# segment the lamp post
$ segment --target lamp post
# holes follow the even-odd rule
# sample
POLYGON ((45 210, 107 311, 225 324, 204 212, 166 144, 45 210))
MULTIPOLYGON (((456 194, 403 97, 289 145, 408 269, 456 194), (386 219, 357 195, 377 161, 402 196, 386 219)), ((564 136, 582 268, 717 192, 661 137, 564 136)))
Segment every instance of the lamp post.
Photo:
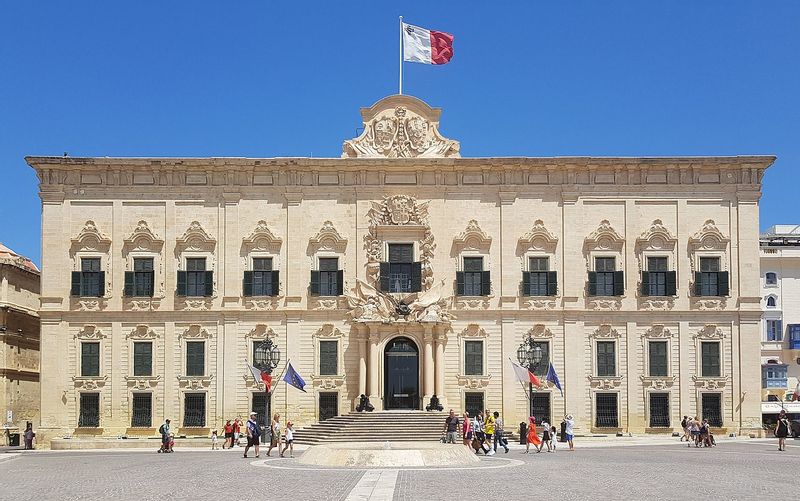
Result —
MULTIPOLYGON (((272 339, 268 338, 255 346, 253 360, 255 367, 271 375, 273 371, 280 363, 281 353, 277 345, 273 343, 272 339)), ((274 390, 266 391, 265 387, 265 430, 268 425, 270 417, 269 416, 271 397, 274 390)), ((262 436, 262 441, 266 439, 265 432, 262 436)))
MULTIPOLYGON (((520 364, 525 367, 533 373, 535 368, 542 361, 544 354, 541 346, 541 342, 534 341, 533 337, 529 335, 520 345, 517 350, 517 358, 520 364)), ((533 414, 532 403, 532 384, 529 384, 529 392, 531 396, 529 400, 531 414, 533 414)))

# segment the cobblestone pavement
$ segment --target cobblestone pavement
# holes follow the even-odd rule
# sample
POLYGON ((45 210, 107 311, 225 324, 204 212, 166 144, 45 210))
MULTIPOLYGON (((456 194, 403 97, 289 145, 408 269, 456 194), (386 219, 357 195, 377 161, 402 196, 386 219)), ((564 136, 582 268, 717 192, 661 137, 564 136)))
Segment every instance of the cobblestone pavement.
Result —
MULTIPOLYGON (((775 440, 742 440, 721 443, 714 449, 687 448, 685 444, 633 445, 622 447, 591 447, 569 452, 562 448, 555 453, 522 454, 519 446, 513 446, 510 453, 482 459, 480 466, 494 468, 444 469, 399 469, 393 489, 393 500, 524 499, 535 497, 576 500, 583 499, 763 499, 790 495, 800 473, 800 441, 789 441, 787 452, 778 452, 775 440)), ((357 484, 366 478, 364 469, 317 469, 301 466, 293 459, 275 459, 267 462, 242 459, 240 451, 180 450, 170 455, 127 450, 82 452, 62 451, 0 454, 0 498, 12 500, 124 500, 185 499, 336 500, 353 499, 357 484)))

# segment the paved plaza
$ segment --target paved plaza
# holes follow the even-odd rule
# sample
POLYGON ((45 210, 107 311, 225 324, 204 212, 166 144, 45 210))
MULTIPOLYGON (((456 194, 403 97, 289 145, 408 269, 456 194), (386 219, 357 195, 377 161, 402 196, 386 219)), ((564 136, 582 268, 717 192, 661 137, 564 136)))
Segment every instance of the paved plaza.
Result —
POLYGON ((40 451, 0 454, 0 491, 4 500, 128 500, 183 499, 204 500, 235 499, 288 500, 383 500, 524 499, 536 496, 551 499, 761 499, 790 496, 800 473, 800 441, 790 441, 785 452, 777 452, 775 440, 724 440, 714 449, 694 449, 674 441, 640 446, 641 441, 592 443, 571 453, 561 448, 556 453, 524 454, 520 445, 513 445, 510 453, 482 459, 475 467, 410 469, 336 469, 301 466, 296 459, 280 458, 242 459, 241 451, 179 450, 169 456, 149 451, 40 451))

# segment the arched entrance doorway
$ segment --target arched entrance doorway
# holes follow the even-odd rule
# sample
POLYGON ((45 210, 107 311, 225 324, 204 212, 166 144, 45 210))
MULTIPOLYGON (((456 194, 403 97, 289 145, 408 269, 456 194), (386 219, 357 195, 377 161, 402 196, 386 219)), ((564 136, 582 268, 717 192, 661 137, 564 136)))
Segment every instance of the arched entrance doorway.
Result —
POLYGON ((419 352, 417 346, 410 338, 399 337, 392 340, 387 344, 384 354, 384 409, 419 409, 419 352))

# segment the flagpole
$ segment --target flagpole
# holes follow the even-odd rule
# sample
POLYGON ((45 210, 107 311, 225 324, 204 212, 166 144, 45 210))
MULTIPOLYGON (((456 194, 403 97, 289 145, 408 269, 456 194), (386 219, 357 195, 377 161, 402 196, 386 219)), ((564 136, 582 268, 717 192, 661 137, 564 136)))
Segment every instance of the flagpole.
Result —
POLYGON ((400 29, 400 36, 399 59, 399 95, 403 94, 402 88, 403 84, 403 17, 399 15, 400 29))

